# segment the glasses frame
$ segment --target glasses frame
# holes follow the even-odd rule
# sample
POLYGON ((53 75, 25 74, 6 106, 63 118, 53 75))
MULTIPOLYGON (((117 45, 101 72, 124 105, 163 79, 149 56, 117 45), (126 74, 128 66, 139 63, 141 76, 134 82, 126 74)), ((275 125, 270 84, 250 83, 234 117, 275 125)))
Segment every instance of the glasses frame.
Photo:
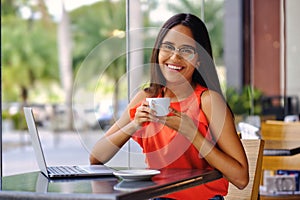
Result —
POLYGON ((173 45, 167 42, 160 44, 159 53, 165 54, 167 56, 171 56, 175 54, 175 52, 182 58, 185 60, 189 61, 193 60, 195 56, 197 53, 196 48, 189 45, 184 45, 178 48, 177 48, 173 45), (183 52, 181 51, 184 49, 188 49, 193 51, 193 54, 189 55, 190 56, 185 56, 183 52), (166 45, 172 48, 161 48, 165 45, 166 45))

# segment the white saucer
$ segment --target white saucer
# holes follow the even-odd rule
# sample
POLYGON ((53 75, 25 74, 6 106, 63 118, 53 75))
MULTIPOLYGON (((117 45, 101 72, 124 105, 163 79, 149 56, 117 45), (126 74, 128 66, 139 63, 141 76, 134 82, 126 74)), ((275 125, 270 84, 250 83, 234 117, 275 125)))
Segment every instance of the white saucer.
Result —
POLYGON ((133 169, 131 170, 121 170, 113 172, 114 175, 119 177, 123 179, 124 180, 128 181, 145 180, 149 179, 153 176, 159 174, 160 172, 159 170, 143 169, 133 169))

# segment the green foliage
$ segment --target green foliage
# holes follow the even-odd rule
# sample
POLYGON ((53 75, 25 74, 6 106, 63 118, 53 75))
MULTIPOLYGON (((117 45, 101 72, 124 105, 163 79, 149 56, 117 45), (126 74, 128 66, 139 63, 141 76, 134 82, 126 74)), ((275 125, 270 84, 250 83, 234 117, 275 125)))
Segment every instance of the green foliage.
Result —
POLYGON ((263 94, 260 90, 256 89, 253 89, 249 86, 245 86, 240 93, 235 89, 233 88, 228 88, 226 91, 226 99, 234 114, 239 115, 249 114, 253 115, 257 115, 261 114, 261 107, 260 100, 263 94))
POLYGON ((14 125, 14 128, 18 130, 26 130, 27 128, 27 126, 24 114, 23 112, 18 112, 14 114, 11 117, 12 120, 14 125))
POLYGON ((74 45, 73 52, 73 64, 76 75, 76 81, 83 82, 80 86, 86 85, 85 89, 92 91, 95 90, 95 85, 100 84, 99 77, 107 77, 112 80, 112 84, 109 84, 110 80, 105 84, 101 84, 101 91, 113 94, 114 99, 113 100, 114 110, 117 114, 118 110, 117 102, 120 98, 122 86, 119 81, 122 76, 126 73, 126 55, 115 55, 113 47, 120 48, 117 51, 124 48, 124 54, 126 42, 125 38, 126 22, 126 1, 107 1, 101 1, 90 6, 84 6, 71 12, 70 17, 72 25, 72 29, 74 45), (111 46, 104 49, 103 48, 108 40, 111 46), (123 33, 124 35, 118 35, 117 37, 116 33, 123 33), (79 78, 88 79, 84 82, 79 78), (97 80, 97 84, 95 84, 95 80, 97 80), (100 53, 99 50, 103 50, 100 53))
POLYGON ((17 12, 17 6, 15 5, 15 1, 11 0, 1 0, 1 16, 15 15, 17 12))
POLYGON ((10 15, 2 18, 2 50, 3 54, 2 61, 2 69, 3 77, 2 81, 3 93, 3 101, 19 101, 21 88, 25 88, 28 90, 34 90, 36 81, 46 84, 49 84, 49 82, 58 80, 57 54, 56 39, 56 29, 51 29, 47 30, 41 23, 40 21, 28 21, 17 17, 17 16, 10 15))
POLYGON ((7 110, 3 110, 2 113, 2 120, 9 119, 11 118, 9 112, 7 110))
POLYGON ((23 130, 27 129, 27 126, 24 114, 23 112, 18 112, 14 114, 10 114, 8 110, 3 110, 2 113, 2 120, 12 120, 14 128, 18 130, 23 130))
MULTIPOLYGON (((51 26, 46 26, 42 19, 31 19, 25 20, 20 17, 18 11, 20 7, 25 6, 30 9, 35 13, 39 12, 37 4, 23 0, 1 0, 2 20, 2 68, 3 80, 2 78, 3 97, 3 101, 20 101, 21 91, 24 88, 30 92, 29 96, 40 93, 40 89, 47 91, 47 96, 58 101, 57 91, 52 90, 54 82, 57 87, 59 81, 59 74, 57 44, 57 34, 56 25, 53 21, 51 26)), ((78 8, 70 13, 73 42, 73 71, 75 72, 84 60, 95 47, 103 41, 112 36, 114 30, 125 31, 126 25, 126 0, 116 1, 103 0, 91 5, 78 8)), ((222 1, 211 0, 205 2, 205 21, 208 27, 212 40, 214 55, 219 58, 222 54, 222 25, 221 21, 222 15, 222 1)), ((125 55, 113 61, 104 74, 115 82, 125 73, 126 68, 125 55)), ((189 1, 185 0, 177 4, 170 4, 169 9, 180 12, 190 12, 199 16, 201 14, 199 4, 197 6, 189 1)), ((149 17, 149 13, 159 5, 159 1, 155 0, 147 2, 148 9, 143 10, 143 22, 145 27, 153 26, 157 26, 149 17)), ((151 51, 147 49, 144 54, 144 60, 148 63, 151 51)), ((153 38, 146 38, 145 42, 145 46, 150 47, 153 42, 153 38)), ((103 54, 99 54, 99 64, 100 66, 103 54)))
MULTIPOLYGON (((126 25, 126 16, 125 1, 119 1, 115 2, 107 1, 102 1, 89 6, 84 6, 75 10, 70 13, 70 17, 72 26, 72 30, 74 42, 73 55, 73 63, 75 68, 78 68, 83 61, 96 46, 105 40, 113 36, 114 29, 115 30, 125 31, 126 25)), ((99 59, 101 63, 101 55, 99 55, 99 59)))

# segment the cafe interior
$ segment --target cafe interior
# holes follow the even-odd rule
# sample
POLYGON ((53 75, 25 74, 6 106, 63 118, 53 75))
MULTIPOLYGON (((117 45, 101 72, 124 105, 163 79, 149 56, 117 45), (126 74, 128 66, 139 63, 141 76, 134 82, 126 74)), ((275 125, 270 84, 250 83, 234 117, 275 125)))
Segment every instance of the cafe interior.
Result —
MULTIPOLYGON (((241 27, 234 28, 242 30, 242 38, 240 46, 242 53, 241 60, 235 59, 235 55, 231 55, 225 56, 225 61, 227 69, 227 76, 241 77, 239 80, 233 80, 227 79, 229 84, 251 85, 251 87, 260 89, 263 93, 262 98, 260 98, 261 112, 259 116, 250 114, 242 119, 238 124, 239 130, 242 138, 258 138, 264 141, 264 145, 262 153, 262 159, 259 168, 261 174, 259 192, 260 199, 299 199, 299 178, 300 162, 299 147, 300 143, 299 138, 300 129, 299 116, 299 108, 300 86, 296 78, 300 74, 298 57, 299 53, 299 38, 296 36, 300 29, 296 25, 297 12, 295 8, 300 5, 298 1, 272 1, 246 0, 242 5, 243 9, 240 11, 241 17, 231 16, 225 19, 225 27, 229 27, 232 21, 240 20, 241 27), (234 63, 241 62, 241 68, 236 67, 234 63), (285 150, 292 150, 292 152, 284 153, 285 150)), ((232 47, 232 42, 235 36, 232 32, 233 28, 229 28, 225 34, 225 51, 239 53, 238 47, 232 47)), ((235 1, 229 1, 226 8, 233 9, 235 1)), ((232 10, 233 15, 237 14, 232 10)))
MULTIPOLYGON (((224 62, 225 70, 221 75, 226 81, 226 88, 234 88, 233 95, 235 91, 244 92, 248 99, 241 98, 234 102, 229 94, 225 96, 237 107, 231 108, 238 113, 235 116, 238 133, 245 148, 248 158, 250 173, 250 184, 243 190, 239 190, 232 185, 229 186, 229 193, 225 199, 258 199, 266 200, 285 199, 300 199, 300 85, 298 81, 300 73, 300 39, 299 16, 300 0, 224 0, 224 22, 223 26, 224 34, 224 62), (242 100, 247 104, 246 111, 239 112, 242 100)), ((137 19, 135 15, 127 13, 129 28, 139 28, 140 24, 135 23, 137 19)), ((130 88, 136 88, 140 83, 137 75, 131 75, 130 88)), ((134 60, 137 54, 132 53, 127 64, 133 66, 140 61, 134 60)), ((205 22, 205 5, 201 11, 205 22)), ((131 159, 139 159, 142 163, 144 158, 135 158, 133 154, 131 159)), ((147 1, 137 1, 145 5, 147 1)), ((129 6, 128 11, 135 9, 129 6)), ((128 68, 128 70, 133 72, 136 70, 128 68)), ((128 91, 130 95, 135 91, 128 91)), ((206 1, 202 0, 203 6, 206 1)), ((112 163, 119 162, 113 160, 112 163)))

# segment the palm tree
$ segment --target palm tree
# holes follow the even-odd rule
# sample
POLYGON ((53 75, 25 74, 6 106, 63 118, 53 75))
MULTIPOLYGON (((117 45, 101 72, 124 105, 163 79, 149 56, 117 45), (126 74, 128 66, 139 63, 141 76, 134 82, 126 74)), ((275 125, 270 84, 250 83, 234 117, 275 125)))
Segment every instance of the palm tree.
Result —
POLYGON ((26 20, 18 17, 16 12, 12 14, 2 16, 2 37, 5 38, 2 42, 2 50, 5 55, 2 60, 3 74, 3 99, 6 101, 17 101, 20 97, 24 103, 26 102, 29 89, 31 89, 38 83, 45 85, 58 79, 58 75, 56 65, 57 61, 56 57, 57 57, 55 41, 55 28, 45 30, 44 25, 37 20, 31 23, 32 19, 26 20))
MULTIPOLYGON (((107 52, 114 49, 109 48, 105 49, 104 52, 100 52, 96 55, 91 55, 95 47, 118 33, 125 33, 126 17, 125 1, 114 2, 108 1, 102 1, 89 6, 85 6, 75 10, 70 13, 72 24, 74 39, 74 45, 77 47, 73 49, 73 61, 75 68, 76 74, 82 73, 78 71, 86 57, 96 57, 87 63, 90 72, 84 71, 86 77, 93 78, 99 76, 100 67, 108 67, 102 71, 107 76, 113 81, 113 106, 114 115, 117 116, 118 110, 118 102, 120 98, 119 80, 126 72, 126 60, 124 55, 114 59, 108 66, 99 66, 99 64, 106 64, 106 53, 111 54, 109 57, 113 57, 114 52, 107 52)), ((125 38, 115 37, 111 40, 116 48, 124 48, 125 44, 125 38)), ((92 81, 86 79, 84 85, 87 81, 92 81)))

